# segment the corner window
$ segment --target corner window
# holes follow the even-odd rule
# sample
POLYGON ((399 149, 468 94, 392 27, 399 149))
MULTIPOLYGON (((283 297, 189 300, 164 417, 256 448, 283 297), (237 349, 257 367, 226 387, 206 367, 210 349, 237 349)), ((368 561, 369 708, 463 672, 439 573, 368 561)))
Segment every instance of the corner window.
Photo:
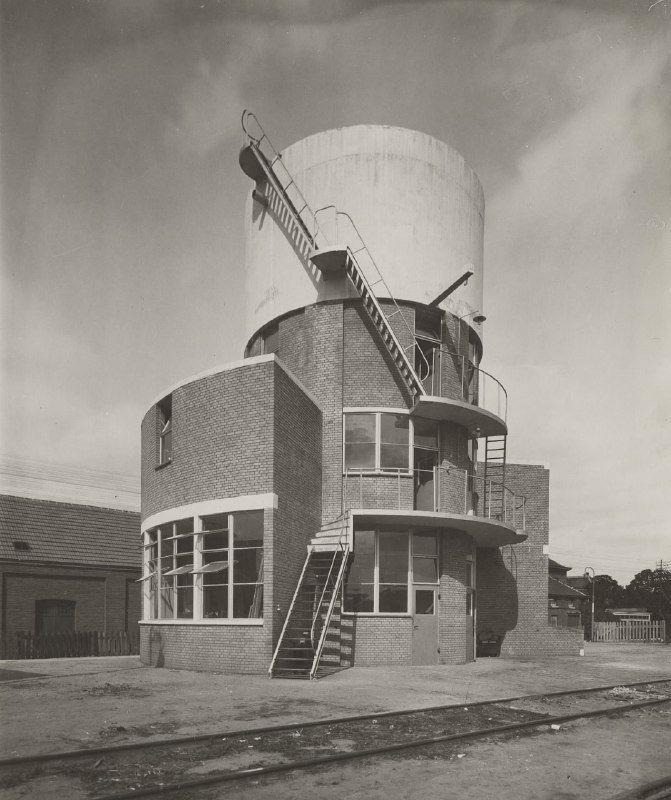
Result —
POLYGON ((172 459, 172 396, 170 395, 158 403, 159 427, 159 465, 169 464, 172 459))
POLYGON ((410 469, 410 450, 409 417, 405 415, 379 412, 361 413, 345 413, 344 436, 344 469, 356 471, 394 471, 410 469))
POLYGON ((144 560, 145 612, 148 619, 261 619, 263 614, 263 510, 254 510, 210 515, 186 519, 160 526, 145 533, 144 560))

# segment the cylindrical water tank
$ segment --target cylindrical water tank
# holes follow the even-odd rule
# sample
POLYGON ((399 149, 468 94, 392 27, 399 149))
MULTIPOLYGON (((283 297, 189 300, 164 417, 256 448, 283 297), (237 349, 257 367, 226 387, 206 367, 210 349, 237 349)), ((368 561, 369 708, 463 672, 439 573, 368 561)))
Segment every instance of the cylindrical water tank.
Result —
MULTIPOLYGON (((445 143, 420 132, 390 126, 361 125, 322 132, 305 138, 284 150, 281 159, 313 211, 332 205, 351 216, 367 248, 360 256, 368 262, 370 254, 395 299, 428 304, 469 269, 475 273, 466 286, 460 286, 440 306, 460 316, 482 310, 482 287, 484 196, 478 178, 459 153, 445 143)), ((286 214, 253 198, 250 191, 246 211, 246 334, 247 338, 275 318, 318 301, 353 296, 352 288, 346 280, 326 279, 297 249, 286 214)), ((328 209, 316 215, 322 232, 333 245, 337 237, 354 247, 357 242, 346 218, 340 216, 336 238, 334 210, 328 209)), ((383 283, 374 288, 381 298, 388 294, 383 283)))

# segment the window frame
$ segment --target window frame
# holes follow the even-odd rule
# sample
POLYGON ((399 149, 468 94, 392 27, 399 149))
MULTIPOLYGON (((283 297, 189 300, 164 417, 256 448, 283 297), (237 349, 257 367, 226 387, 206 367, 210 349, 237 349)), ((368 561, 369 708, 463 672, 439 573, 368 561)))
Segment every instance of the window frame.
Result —
POLYGON ((172 393, 157 403, 158 423, 158 460, 157 467, 162 467, 172 463, 173 447, 173 414, 172 393))
POLYGON ((441 539, 439 531, 435 529, 414 528, 402 529, 368 527, 354 533, 354 556, 356 560, 356 540, 357 534, 373 532, 374 536, 374 561, 372 581, 362 582, 362 585, 373 585, 373 611, 360 611, 348 609, 346 591, 347 579, 343 588, 343 614, 354 616, 379 617, 413 617, 414 589, 424 587, 439 590, 440 584, 440 555, 441 539), (407 584, 402 584, 397 581, 380 581, 380 538, 391 534, 404 534, 407 540, 407 584), (397 612, 391 611, 380 611, 380 587, 405 585, 407 590, 406 595, 406 611, 397 612), (414 558, 420 559, 435 560, 437 572, 436 581, 416 580, 414 576, 414 558), (436 536, 436 554, 424 554, 415 551, 414 534, 436 536))
MULTIPOLYGON (((342 469, 343 475, 352 474, 360 474, 384 476, 396 475, 411 476, 414 472, 414 438, 415 420, 407 409, 387 408, 352 408, 343 410, 342 439, 342 469), (346 437, 347 417, 356 415, 370 415, 375 416, 375 448, 374 467, 348 467, 347 462, 347 441, 346 437), (401 417, 408 417, 408 467, 381 467, 381 445, 382 415, 401 417)), ((437 452, 439 461, 441 457, 441 436, 440 425, 437 424, 437 437, 438 445, 436 449, 426 447, 422 445, 416 445, 421 449, 437 452)), ((428 418, 420 418, 431 422, 428 418)))
POLYGON ((143 576, 138 582, 143 584, 144 592, 142 622, 148 624, 263 624, 265 533, 264 508, 190 514, 172 521, 158 524, 143 531, 143 576), (204 617, 204 591, 207 587, 203 576, 223 570, 204 570, 208 563, 223 562, 223 558, 209 562, 202 557, 210 553, 226 555, 226 577, 227 595, 226 616, 204 617), (236 546, 235 531, 235 518, 250 513, 260 514, 260 545, 245 546, 245 539, 236 546), (205 529, 203 520, 218 516, 226 517, 228 538, 226 548, 204 548, 205 536, 221 529, 205 529), (260 551, 257 555, 255 581, 236 580, 235 552, 252 550, 260 551), (251 608, 256 609, 256 616, 234 617, 236 587, 255 586, 251 608), (178 616, 180 608, 180 589, 191 589, 191 616, 178 616), (191 538, 192 544, 190 552, 178 552, 179 542, 191 538), (191 522, 191 532, 177 535, 177 525, 191 522), (185 574, 191 578, 190 586, 178 586, 185 574), (191 554, 190 569, 184 571, 185 564, 180 563, 191 554), (171 609, 171 614, 165 614, 165 608, 171 609))

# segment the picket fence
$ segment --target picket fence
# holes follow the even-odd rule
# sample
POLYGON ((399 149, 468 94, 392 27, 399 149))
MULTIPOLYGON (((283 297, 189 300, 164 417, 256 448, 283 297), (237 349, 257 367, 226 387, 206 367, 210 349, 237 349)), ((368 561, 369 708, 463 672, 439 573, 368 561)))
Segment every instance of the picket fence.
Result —
POLYGON ((52 633, 37 633, 30 631, 19 631, 17 635, 17 659, 35 659, 98 656, 115 656, 139 654, 139 632, 76 631, 52 633))
POLYGON ((629 641, 644 642, 665 642, 665 621, 627 620, 607 622, 595 622, 593 641, 598 642, 625 642, 629 641))

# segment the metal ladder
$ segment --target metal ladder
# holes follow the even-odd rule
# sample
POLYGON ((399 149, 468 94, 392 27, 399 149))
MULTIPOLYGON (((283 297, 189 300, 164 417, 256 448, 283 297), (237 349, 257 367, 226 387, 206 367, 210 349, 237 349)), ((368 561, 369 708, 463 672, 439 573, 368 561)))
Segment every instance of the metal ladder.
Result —
POLYGON ((484 512, 485 516, 505 521, 506 514, 505 499, 506 436, 502 436, 486 436, 485 441, 484 495, 484 512))
POLYGON ((349 554, 349 545, 341 546, 334 550, 318 550, 312 546, 309 551, 269 668, 270 677, 301 679, 314 679, 319 669, 335 606, 342 587, 349 554))
MULTIPOLYGON (((364 307, 377 330, 411 394, 413 401, 427 393, 408 354, 409 350, 429 372, 428 362, 418 346, 413 330, 407 322, 354 222, 348 214, 337 210, 333 205, 319 210, 334 209, 337 218, 342 217, 349 221, 357 240, 353 250, 348 246, 342 249, 345 255, 344 269, 355 289, 363 301, 364 307), (390 320, 397 315, 408 331, 411 344, 406 348, 402 347, 390 324, 390 320), (382 285, 393 306, 391 313, 385 314, 373 289, 376 285, 382 285), (372 267, 371 281, 367 277, 359 261, 365 253, 372 267)), ((328 245, 325 235, 319 229, 315 213, 310 207, 291 174, 282 161, 282 156, 275 148, 253 112, 243 111, 242 123, 245 139, 240 155, 240 164, 244 172, 258 183, 265 179, 281 199, 300 234, 314 252, 319 250, 318 240, 328 245)), ((255 190, 253 195, 260 203, 268 200, 255 190)))

